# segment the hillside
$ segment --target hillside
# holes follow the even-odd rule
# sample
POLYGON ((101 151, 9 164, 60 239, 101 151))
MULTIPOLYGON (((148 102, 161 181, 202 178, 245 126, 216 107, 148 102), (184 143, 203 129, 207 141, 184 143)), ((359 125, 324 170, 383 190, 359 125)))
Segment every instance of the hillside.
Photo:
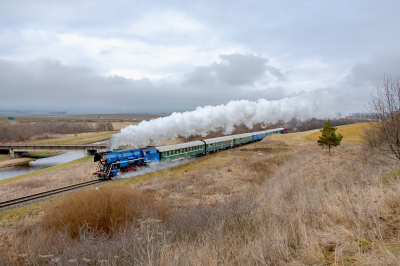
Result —
MULTIPOLYGON (((397 161, 389 165, 378 165, 368 160, 358 142, 345 142, 333 149, 331 156, 314 142, 309 140, 316 131, 271 136, 260 142, 206 156, 175 167, 122 180, 98 189, 81 192, 47 203, 1 214, 1 254, 8 254, 0 258, 5 262, 17 264, 70 263, 87 263, 107 265, 259 265, 362 264, 396 264, 400 258, 399 229, 400 184, 397 161)), ((356 125, 347 130, 356 137, 361 127, 356 125)))
MULTIPOLYGON (((358 124, 353 124, 341 126, 339 126, 336 132, 337 134, 340 133, 344 136, 342 141, 347 142, 361 142, 363 141, 361 135, 364 129, 369 127, 369 123, 356 123, 358 124)), ((307 136, 307 140, 314 141, 318 141, 318 136, 322 135, 321 134, 319 130, 314 133, 307 136)))

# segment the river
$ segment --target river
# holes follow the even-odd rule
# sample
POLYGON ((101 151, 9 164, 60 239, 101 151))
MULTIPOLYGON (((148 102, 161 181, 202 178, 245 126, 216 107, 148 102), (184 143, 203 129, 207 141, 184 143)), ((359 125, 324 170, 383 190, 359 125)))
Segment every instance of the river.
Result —
POLYGON ((81 151, 73 151, 71 152, 65 152, 61 154, 45 158, 40 158, 35 161, 31 161, 25 164, 18 165, 2 168, 0 168, 0 180, 32 172, 41 169, 57 165, 75 160, 83 157, 86 155, 81 151))
MULTIPOLYGON (((45 158, 41 158, 34 161, 30 161, 29 163, 8 167, 4 168, 0 168, 0 180, 16 176, 35 171, 49 167, 61 164, 75 160, 84 157, 85 155, 83 151, 76 151, 72 152, 65 152, 58 155, 45 158)), ((97 142, 90 144, 101 144, 109 142, 106 140, 97 142)))
POLYGON ((71 161, 80 158, 84 157, 85 155, 83 151, 75 151, 73 152, 66 152, 58 155, 45 158, 41 158, 34 161, 30 161, 29 163, 8 167, 4 168, 0 168, 0 180, 16 176, 35 171, 41 169, 57 165, 71 161))

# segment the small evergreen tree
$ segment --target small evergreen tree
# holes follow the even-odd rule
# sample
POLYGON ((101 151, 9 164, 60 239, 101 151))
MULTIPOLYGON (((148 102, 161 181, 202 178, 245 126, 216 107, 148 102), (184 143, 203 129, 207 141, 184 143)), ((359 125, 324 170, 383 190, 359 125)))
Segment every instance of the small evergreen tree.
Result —
POLYGON ((324 128, 319 131, 322 133, 322 136, 319 136, 319 140, 317 141, 319 146, 326 146, 329 148, 329 152, 330 154, 331 147, 340 145, 341 140, 343 139, 343 135, 340 134, 340 132, 337 136, 335 132, 338 128, 332 127, 332 122, 328 119, 326 123, 325 121, 324 128))

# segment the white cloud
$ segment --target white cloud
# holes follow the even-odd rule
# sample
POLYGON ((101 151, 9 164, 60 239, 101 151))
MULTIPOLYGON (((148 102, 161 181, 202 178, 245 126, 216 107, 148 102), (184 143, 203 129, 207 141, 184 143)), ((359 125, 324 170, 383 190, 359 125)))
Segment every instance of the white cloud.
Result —
POLYGON ((194 37, 204 30, 204 27, 201 23, 190 18, 185 13, 168 11, 164 13, 150 13, 143 16, 140 20, 135 22, 129 27, 128 32, 133 35, 144 37, 153 38, 173 38, 175 37, 170 35, 182 35, 182 37, 188 37, 186 36, 194 37))
MULTIPOLYGON (((388 0, 385 4, 371 0, 323 2, 314 0, 307 2, 252 1, 244 3, 240 1, 203 1, 193 2, 169 0, 139 1, 117 1, 113 2, 88 0, 55 2, 50 0, 26 1, 0 1, 0 59, 12 65, 16 76, 25 76, 33 82, 30 86, 44 95, 48 82, 52 68, 40 66, 38 61, 59 62, 58 66, 53 67, 70 78, 65 86, 88 86, 93 81, 97 87, 96 93, 99 101, 104 100, 100 94, 109 92, 108 85, 121 92, 138 90, 150 82, 155 89, 177 109, 193 108, 197 103, 209 103, 198 91, 206 90, 214 94, 210 104, 219 104, 245 96, 255 100, 257 96, 276 99, 302 91, 309 92, 319 88, 327 88, 340 94, 346 89, 352 96, 370 89, 383 72, 398 76, 397 64, 384 56, 396 58, 400 51, 400 37, 397 33, 400 19, 396 12, 400 7, 400 1, 388 0), (250 63, 242 58, 231 67, 234 54, 254 56, 255 60, 250 63), (90 69, 92 74, 78 75, 72 70, 90 69), (13 63, 34 61, 30 67, 13 63), (123 80, 126 85, 114 85, 123 80), (225 58, 219 55, 230 55, 229 60, 225 58), (184 99, 184 104, 179 103, 178 99, 184 99), (226 94, 234 90, 237 94, 226 94), (267 57, 270 62, 262 63, 267 57)), ((65 82, 62 75, 56 75, 60 82, 65 82)), ((15 101, 17 96, 13 94, 9 101, 15 101)), ((123 108, 131 108, 128 101, 123 108)))

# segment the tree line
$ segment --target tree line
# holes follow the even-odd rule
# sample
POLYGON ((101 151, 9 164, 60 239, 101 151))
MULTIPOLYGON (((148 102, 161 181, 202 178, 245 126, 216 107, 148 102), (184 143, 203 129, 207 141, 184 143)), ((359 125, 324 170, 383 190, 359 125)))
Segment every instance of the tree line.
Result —
MULTIPOLYGON (((325 124, 327 121, 327 119, 318 119, 314 117, 314 118, 309 119, 302 121, 299 119, 293 118, 288 122, 286 124, 286 128, 287 126, 289 132, 301 132, 310 130, 323 128, 325 124)), ((334 127, 351 124, 365 122, 371 122, 370 118, 363 116, 365 117, 353 118, 343 118, 331 120, 330 121, 333 127, 334 127)))
POLYGON ((106 131, 110 131, 114 130, 112 123, 100 123, 92 124, 84 122, 37 122, 38 123, 4 124, 0 124, 0 142, 13 142, 24 141, 33 139, 45 139, 49 138, 51 134, 75 134, 87 132, 106 131))

